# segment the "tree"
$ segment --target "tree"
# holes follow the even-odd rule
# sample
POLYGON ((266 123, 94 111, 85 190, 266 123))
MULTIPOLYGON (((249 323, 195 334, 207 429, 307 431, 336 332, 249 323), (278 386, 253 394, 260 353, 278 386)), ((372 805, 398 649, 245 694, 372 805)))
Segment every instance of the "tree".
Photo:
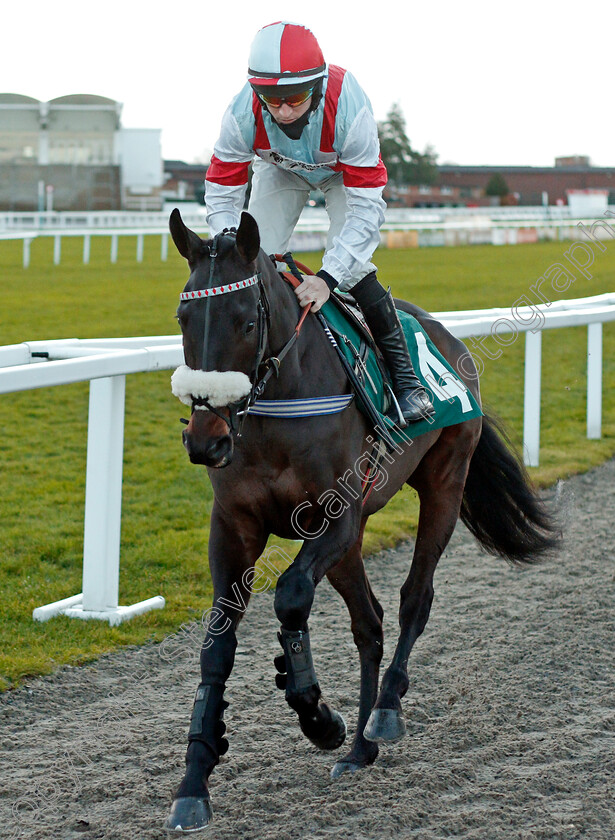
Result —
POLYGON ((385 120, 378 123, 378 131, 382 158, 387 168, 390 183, 399 186, 410 184, 424 185, 433 184, 437 177, 437 155, 432 147, 427 146, 423 153, 418 152, 413 149, 407 136, 405 119, 398 103, 392 105, 385 120))
POLYGON ((503 197, 508 195, 510 191, 506 181, 501 173, 495 173, 490 178, 485 188, 485 195, 496 197, 503 197))

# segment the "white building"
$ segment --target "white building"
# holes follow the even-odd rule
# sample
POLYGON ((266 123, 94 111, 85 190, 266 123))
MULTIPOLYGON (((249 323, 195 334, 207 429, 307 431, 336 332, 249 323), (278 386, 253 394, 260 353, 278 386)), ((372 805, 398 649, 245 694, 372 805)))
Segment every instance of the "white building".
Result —
POLYGON ((21 94, 0 94, 0 210, 36 210, 52 204, 54 209, 64 210, 129 209, 159 209, 161 205, 160 191, 163 181, 160 129, 124 129, 121 125, 122 104, 104 97, 86 94, 69 95, 43 102, 21 94))

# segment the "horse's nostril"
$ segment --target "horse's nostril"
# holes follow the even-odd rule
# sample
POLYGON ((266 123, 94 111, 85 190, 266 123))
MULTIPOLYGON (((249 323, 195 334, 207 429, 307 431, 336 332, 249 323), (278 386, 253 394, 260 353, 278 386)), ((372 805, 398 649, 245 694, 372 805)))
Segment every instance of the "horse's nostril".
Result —
POLYGON ((233 443, 231 437, 228 435, 217 437, 203 438, 199 435, 191 434, 187 429, 182 434, 183 443, 186 450, 192 463, 204 465, 212 467, 219 466, 225 466, 230 462, 233 451, 233 443))

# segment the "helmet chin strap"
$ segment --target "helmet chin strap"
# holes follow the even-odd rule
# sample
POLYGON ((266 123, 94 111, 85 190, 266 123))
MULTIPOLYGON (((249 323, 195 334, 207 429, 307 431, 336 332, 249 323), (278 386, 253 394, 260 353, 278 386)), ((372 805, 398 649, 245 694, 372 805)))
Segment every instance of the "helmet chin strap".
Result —
POLYGON ((308 113, 314 112, 318 107, 323 94, 322 95, 323 83, 323 78, 318 79, 314 87, 311 103, 309 108, 308 113))

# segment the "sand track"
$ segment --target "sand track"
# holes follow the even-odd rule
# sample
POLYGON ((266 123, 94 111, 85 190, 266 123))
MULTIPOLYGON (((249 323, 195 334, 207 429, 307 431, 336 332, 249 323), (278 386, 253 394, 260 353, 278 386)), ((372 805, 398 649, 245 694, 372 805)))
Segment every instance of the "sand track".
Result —
MULTIPOLYGON (((274 682, 273 656, 279 653, 271 594, 255 595, 240 629, 237 662, 227 691, 230 752, 211 778, 214 821, 202 837, 298 840, 401 838, 491 840, 574 840, 580 838, 611 840, 615 835, 615 620, 612 613, 615 600, 615 461, 563 485, 568 540, 559 557, 543 565, 520 571, 482 553, 460 524, 439 566, 431 619, 411 658, 410 688, 404 702, 409 734, 403 741, 382 749, 377 764, 354 777, 331 782, 328 774, 337 754, 321 754, 304 739, 274 682)), ((73 840, 80 836, 98 840, 146 840, 167 837, 162 826, 183 766, 187 726, 198 677, 198 633, 187 634, 170 645, 131 649, 105 656, 90 667, 65 669, 0 697, 0 840, 73 840)), ((327 583, 318 592, 310 627, 315 660, 325 697, 342 711, 353 734, 358 696, 358 662, 344 605, 327 583)), ((411 543, 367 559, 368 575, 385 610, 386 662, 395 639, 398 590, 408 570, 411 543)))

